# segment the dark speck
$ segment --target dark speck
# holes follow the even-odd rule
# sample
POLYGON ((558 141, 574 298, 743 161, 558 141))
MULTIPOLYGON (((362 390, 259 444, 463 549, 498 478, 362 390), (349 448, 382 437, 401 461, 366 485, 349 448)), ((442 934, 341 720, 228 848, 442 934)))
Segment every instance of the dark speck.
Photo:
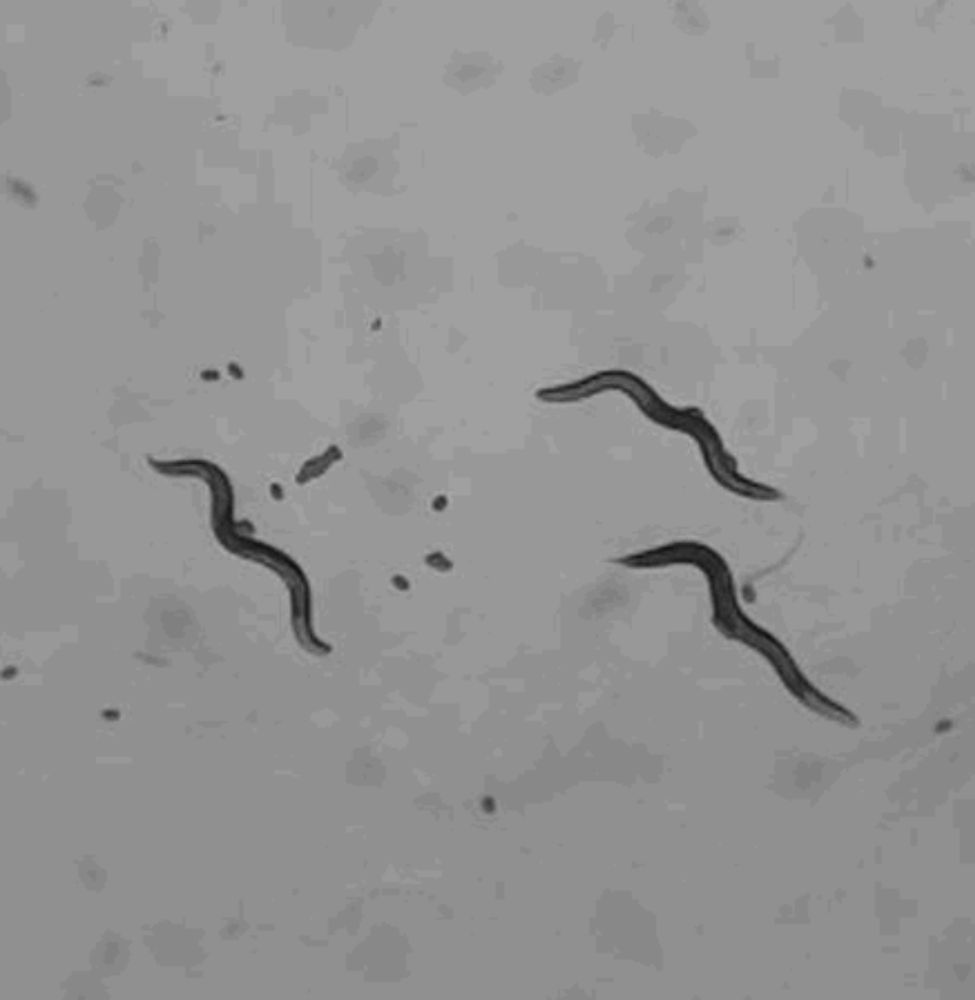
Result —
POLYGON ((425 561, 428 566, 433 569, 442 572, 450 571, 453 567, 452 561, 443 553, 439 551, 435 551, 426 556, 425 561))
POLYGON ((481 809, 487 814, 493 814, 496 810, 496 802, 493 796, 489 795, 483 795, 480 801, 481 809))
POLYGON ((431 504, 433 510, 438 511, 442 511, 448 506, 448 500, 446 496, 442 494, 438 494, 433 500, 431 504))
POLYGON ((270 486, 270 495, 276 500, 282 500, 284 496, 284 490, 280 483, 272 483, 270 486))
POLYGON ((741 598, 747 603, 751 604, 756 602, 757 598, 756 590, 753 584, 748 582, 741 585, 741 598))
POLYGON ((951 720, 946 718, 942 718, 936 722, 934 729, 935 733, 945 733, 949 731, 953 728, 953 724, 951 720))
POLYGON ((207 368, 201 371, 200 376, 201 380, 208 382, 214 382, 220 380, 220 374, 218 370, 214 368, 207 368))
POLYGON ((873 257, 869 254, 865 254, 863 258, 863 262, 864 266, 868 269, 872 269, 875 265, 875 261, 873 257))
POLYGON ((242 368, 237 362, 230 362, 227 367, 228 373, 235 379, 240 380, 245 376, 242 368))
POLYGON ((379 331, 382 327, 382 321, 381 317, 377 317, 371 322, 370 329, 373 331, 379 331))
POLYGON ((4 680, 11 680, 16 678, 19 673, 19 669, 15 666, 9 665, 4 667, 0 672, 0 677, 4 680))
POLYGON ((107 721, 118 721, 120 718, 120 711, 115 708, 105 708, 101 714, 103 719, 107 721))
POLYGON ((401 591, 409 590, 410 586, 409 580, 403 574, 395 574, 391 579, 392 585, 397 589, 401 591))

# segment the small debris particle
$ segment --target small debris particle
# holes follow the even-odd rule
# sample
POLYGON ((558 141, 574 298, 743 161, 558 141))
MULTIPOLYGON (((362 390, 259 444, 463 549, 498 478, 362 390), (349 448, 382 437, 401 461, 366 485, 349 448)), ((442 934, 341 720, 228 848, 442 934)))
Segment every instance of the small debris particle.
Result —
POLYGON ((947 718, 942 718, 936 722, 934 729, 935 733, 944 733, 949 731, 953 728, 953 724, 951 720, 947 718))
POLYGON ((453 563, 442 551, 436 551, 429 554, 425 557, 426 564, 431 568, 440 572, 445 572, 450 571, 453 567, 453 563))
POLYGON ((284 497, 284 490, 281 484, 275 482, 270 485, 270 495, 276 500, 282 500, 284 497))
POLYGON ((228 374, 235 379, 240 380, 244 378, 244 372, 241 366, 235 362, 230 362, 227 367, 228 374))
POLYGON ((308 459, 302 464, 295 476, 295 483, 302 485, 325 474, 330 467, 343 458, 343 454, 339 446, 332 444, 319 454, 308 459))
POLYGON ((37 206, 39 200, 36 190, 28 183, 22 179, 7 175, 5 178, 5 186, 9 197, 14 200, 18 201, 26 207, 33 208, 37 206))
POLYGON ((104 708, 101 714, 103 719, 107 721, 118 721, 120 718, 120 711, 116 708, 104 708))
POLYGON ((496 810, 496 802, 493 796, 489 795, 482 796, 480 801, 481 809, 487 814, 493 814, 496 810))
POLYGON ((11 665, 3 667, 0 671, 0 677, 4 680, 13 680, 19 675, 19 671, 18 667, 11 665))
POLYGON ((431 505, 433 510, 438 511, 442 511, 448 506, 448 498, 443 494, 439 494, 433 498, 431 505))
POLYGON ((379 331, 382 327, 382 321, 381 317, 376 317, 370 325, 370 330, 375 331, 379 331))
POLYGON ((221 377, 219 371, 214 368, 206 368, 201 371, 200 376, 201 380, 208 382, 212 382, 219 381, 221 377))
POLYGON ((391 579, 392 586, 401 591, 405 591, 410 589, 410 582, 403 574, 395 574, 391 579))

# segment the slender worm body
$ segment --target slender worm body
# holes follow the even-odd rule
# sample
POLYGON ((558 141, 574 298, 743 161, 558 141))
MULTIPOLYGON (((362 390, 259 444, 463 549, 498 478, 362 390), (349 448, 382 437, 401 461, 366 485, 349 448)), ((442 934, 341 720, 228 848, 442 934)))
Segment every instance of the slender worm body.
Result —
POLYGON ((706 468, 717 483, 731 492, 749 499, 761 501, 780 501, 785 499, 785 494, 776 488, 750 479, 739 473, 737 459, 727 451, 718 432, 699 407, 678 408, 669 403, 643 379, 634 373, 623 369, 607 369, 571 382, 536 390, 536 398, 546 402, 576 402, 610 390, 620 391, 630 398, 647 419, 659 426, 686 434, 697 444, 706 468))
POLYGON ((771 633, 761 627, 745 614, 738 602, 732 573, 724 557, 708 545, 696 541, 680 540, 659 547, 634 553, 611 561, 630 568, 643 569, 682 564, 694 566, 703 573, 708 583, 712 605, 712 623, 725 638, 740 642, 762 655, 772 667, 785 687, 797 701, 813 712, 851 728, 859 728, 860 722, 856 715, 821 691, 805 676, 787 648, 771 633))
POLYGON ((261 564, 276 574, 286 586, 289 595, 291 624, 296 640, 305 651, 317 656, 328 655, 334 648, 316 635, 312 622, 312 599, 309 583, 303 570, 294 559, 282 551, 254 537, 255 531, 253 523, 245 519, 235 520, 233 487, 227 474, 214 462, 203 459, 188 459, 161 461, 146 455, 147 460, 153 469, 163 475, 199 478, 208 486, 211 495, 210 526, 219 544, 227 551, 241 558, 261 564))

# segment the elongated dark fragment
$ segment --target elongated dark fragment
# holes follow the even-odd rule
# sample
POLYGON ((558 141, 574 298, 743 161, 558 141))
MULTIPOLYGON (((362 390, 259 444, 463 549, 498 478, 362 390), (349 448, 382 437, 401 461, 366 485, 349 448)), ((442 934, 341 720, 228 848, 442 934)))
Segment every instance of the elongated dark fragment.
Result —
POLYGON ((235 502, 233 488, 229 478, 222 468, 212 461, 198 458, 162 461, 146 456, 151 467, 163 475, 199 478, 209 487, 211 499, 210 526, 219 544, 230 553, 244 559, 261 564, 276 574, 286 586, 290 601, 290 615, 293 632, 300 646, 313 655, 328 655, 334 648, 316 635, 312 622, 312 598, 308 580, 303 570, 294 559, 282 551, 254 537, 252 522, 235 520, 234 512, 235 502))
POLYGON ((630 568, 645 569, 684 564, 694 566, 703 573, 708 583, 712 604, 712 623, 724 637, 740 642, 759 653, 770 664, 785 687, 800 703, 813 712, 852 728, 859 728, 860 722, 856 715, 818 689, 804 674, 787 648, 771 633, 760 626, 745 614, 737 599, 733 576, 726 560, 713 548, 703 543, 689 540, 679 540, 658 547, 634 553, 610 561, 630 568))
POLYGON ((695 406, 680 408, 669 403, 641 377, 630 371, 622 369, 606 369, 571 382, 536 390, 535 397, 544 402, 574 402, 584 400, 605 391, 620 391, 630 398, 647 419, 661 427, 683 433, 692 438, 698 447, 706 468, 717 483, 729 491, 745 498, 762 501, 777 501, 785 498, 785 494, 776 488, 753 480, 739 473, 737 460, 725 447, 719 433, 700 408, 695 406))
POLYGON ((343 458, 343 454, 339 446, 331 444, 319 454, 311 457, 303 462, 295 476, 295 482, 301 486, 324 475, 330 467, 343 458))

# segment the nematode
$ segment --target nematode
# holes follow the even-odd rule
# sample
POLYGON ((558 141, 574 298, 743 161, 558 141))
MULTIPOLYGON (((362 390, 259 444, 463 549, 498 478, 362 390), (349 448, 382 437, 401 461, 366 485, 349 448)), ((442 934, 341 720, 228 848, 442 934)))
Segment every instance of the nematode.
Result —
POLYGON ((763 656, 770 664, 785 687, 797 701, 813 712, 852 728, 859 728, 860 722, 857 716, 822 692, 805 676, 789 651, 775 636, 758 625, 745 614, 737 600, 733 576, 726 560, 710 546, 696 541, 680 540, 659 547, 634 553, 611 561, 632 568, 643 569, 681 564, 694 566, 704 574, 708 582, 712 606, 712 623, 725 638, 741 642, 763 656))
POLYGON ((254 537, 254 524, 246 519, 237 521, 234 516, 234 491, 229 478, 222 468, 213 462, 205 459, 186 459, 162 461, 146 456, 151 467, 163 475, 193 477, 202 480, 208 487, 211 495, 210 526, 219 544, 232 555, 261 564, 276 574, 286 586, 290 600, 290 615, 293 632, 299 645, 309 653, 320 656, 330 654, 334 648, 316 635, 312 622, 312 598, 308 580, 303 570, 294 559, 282 551, 254 537))
POLYGON ((587 399, 601 392, 616 390, 628 396, 648 419, 659 426, 686 434, 696 441, 706 467, 716 482, 727 490, 745 498, 762 501, 779 501, 785 499, 785 494, 777 488, 752 480, 739 473, 737 460, 726 448, 717 430, 700 408, 693 406, 683 408, 672 406, 643 379, 631 371, 609 368, 574 381, 537 390, 536 398, 548 402, 573 402, 587 399))

